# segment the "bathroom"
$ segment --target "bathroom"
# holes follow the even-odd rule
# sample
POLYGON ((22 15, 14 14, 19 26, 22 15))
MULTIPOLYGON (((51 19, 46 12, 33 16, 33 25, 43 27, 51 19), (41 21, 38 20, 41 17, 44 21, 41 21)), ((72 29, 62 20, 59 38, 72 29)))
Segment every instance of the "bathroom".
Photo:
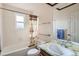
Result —
POLYGON ((66 55, 68 54, 65 51, 67 51, 71 53, 67 55, 70 55, 73 56, 74 54, 72 50, 72 47, 74 51, 74 47, 65 46, 69 48, 62 48, 60 45, 64 44, 62 45, 64 46, 65 43, 69 43, 66 45, 71 45, 71 43, 68 42, 77 42, 72 45, 77 47, 76 51, 77 49, 76 54, 79 48, 78 44, 79 42, 78 37, 79 39, 78 34, 78 22, 79 16, 78 18, 79 12, 78 14, 79 10, 79 7, 78 9, 79 4, 77 3, 4 3, 0 4, 0 5, 0 33, 1 49, 0 47, 1 51, 1 55, 4 56, 27 56, 27 52, 31 49, 33 49, 33 48, 38 50, 38 55, 41 56, 48 56, 50 55, 61 56, 61 54, 61 53, 59 52, 60 54, 55 53, 56 52, 58 51, 56 51, 54 52, 48 50, 50 44, 52 47, 52 43, 55 48, 51 48, 49 48, 55 50, 56 47, 59 51, 59 49, 60 48, 64 49, 63 50, 64 56, 66 55), (57 36, 57 30, 60 30, 64 32, 63 37, 60 36, 60 33, 58 37, 57 36), (56 4, 53 6, 49 5, 51 4, 56 4), (55 43, 59 44, 56 46, 55 43), (44 47, 46 48, 48 49, 44 49, 44 47), (77 46, 75 45, 74 44, 77 44, 77 46), (63 43, 61 42, 65 42, 63 43))

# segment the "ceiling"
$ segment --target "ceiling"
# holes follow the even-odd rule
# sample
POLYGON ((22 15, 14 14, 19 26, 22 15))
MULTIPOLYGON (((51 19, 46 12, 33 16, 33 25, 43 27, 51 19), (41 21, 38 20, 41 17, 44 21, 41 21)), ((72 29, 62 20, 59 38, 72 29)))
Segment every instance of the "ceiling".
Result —
POLYGON ((54 7, 58 9, 59 10, 61 10, 69 7, 76 4, 77 3, 45 3, 52 7, 54 7))
POLYGON ((72 4, 70 3, 60 3, 55 6, 53 7, 61 8, 65 6, 72 4))

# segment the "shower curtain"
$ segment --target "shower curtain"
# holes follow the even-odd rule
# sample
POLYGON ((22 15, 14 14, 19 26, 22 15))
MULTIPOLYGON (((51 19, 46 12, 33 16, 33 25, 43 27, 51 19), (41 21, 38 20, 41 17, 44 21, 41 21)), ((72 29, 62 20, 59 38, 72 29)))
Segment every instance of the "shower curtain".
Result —
POLYGON ((79 43, 79 12, 73 12, 70 16, 70 20, 69 25, 70 27, 69 28, 71 36, 71 40, 79 43))

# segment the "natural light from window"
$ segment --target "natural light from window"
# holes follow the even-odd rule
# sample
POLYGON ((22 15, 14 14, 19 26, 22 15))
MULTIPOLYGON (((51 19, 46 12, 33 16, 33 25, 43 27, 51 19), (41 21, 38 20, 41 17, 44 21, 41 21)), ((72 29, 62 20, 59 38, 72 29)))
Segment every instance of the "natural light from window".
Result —
POLYGON ((19 29, 24 29, 24 15, 20 14, 17 14, 16 17, 16 28, 19 29))

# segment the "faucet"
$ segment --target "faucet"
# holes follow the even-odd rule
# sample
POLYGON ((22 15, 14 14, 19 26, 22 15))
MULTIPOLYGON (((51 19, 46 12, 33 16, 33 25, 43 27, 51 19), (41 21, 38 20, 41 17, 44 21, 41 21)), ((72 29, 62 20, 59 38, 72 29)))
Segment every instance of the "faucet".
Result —
POLYGON ((65 48, 65 44, 68 42, 62 41, 61 46, 64 46, 65 48))
POLYGON ((66 47, 64 48, 68 48, 67 42, 68 43, 70 47, 72 44, 72 42, 68 40, 64 40, 66 41, 62 41, 61 46, 66 47))

